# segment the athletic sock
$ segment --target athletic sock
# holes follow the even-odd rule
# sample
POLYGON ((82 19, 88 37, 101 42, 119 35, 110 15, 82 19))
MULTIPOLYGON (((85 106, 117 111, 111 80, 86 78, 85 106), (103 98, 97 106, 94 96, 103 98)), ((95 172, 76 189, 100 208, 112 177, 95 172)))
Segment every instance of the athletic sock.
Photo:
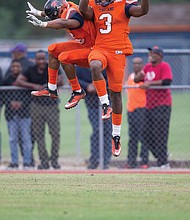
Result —
POLYGON ((116 114, 112 112, 112 134, 113 138, 115 136, 120 136, 121 132, 122 117, 122 114, 116 114))
POLYGON ((99 99, 102 105, 105 104, 110 105, 108 97, 108 94, 107 94, 103 96, 98 97, 100 98, 99 99))
POLYGON ((73 91, 81 92, 81 87, 79 83, 77 78, 73 78, 75 79, 70 79, 69 82, 72 88, 72 92, 73 91))
POLYGON ((109 105, 108 94, 107 96, 106 82, 103 78, 102 80, 94 81, 93 82, 94 85, 96 89, 98 96, 100 100, 101 104, 105 104, 105 103, 109 105))
POLYGON ((55 91, 57 89, 57 85, 56 84, 52 84, 48 83, 48 88, 53 91, 55 91))
POLYGON ((58 70, 55 70, 49 67, 48 68, 48 88, 51 90, 56 90, 57 88, 57 82, 58 74, 58 70))

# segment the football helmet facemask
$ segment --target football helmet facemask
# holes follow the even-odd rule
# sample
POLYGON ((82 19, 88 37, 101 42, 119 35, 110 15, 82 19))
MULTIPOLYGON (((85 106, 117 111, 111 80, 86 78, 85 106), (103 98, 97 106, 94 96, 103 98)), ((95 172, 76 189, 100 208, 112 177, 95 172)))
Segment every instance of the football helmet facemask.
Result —
POLYGON ((105 0, 107 1, 103 0, 105 1, 99 0, 95 0, 95 3, 103 7, 105 7, 114 2, 114 0, 105 0))

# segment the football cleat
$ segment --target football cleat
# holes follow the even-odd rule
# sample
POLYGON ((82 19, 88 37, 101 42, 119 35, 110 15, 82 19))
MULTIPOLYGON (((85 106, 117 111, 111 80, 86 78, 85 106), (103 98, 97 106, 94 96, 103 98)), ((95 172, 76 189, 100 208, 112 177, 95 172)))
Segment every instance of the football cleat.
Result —
POLYGON ((103 104, 102 107, 102 120, 106 120, 110 118, 111 117, 112 109, 109 105, 105 104, 103 104))
POLYGON ((113 137, 112 135, 112 154, 116 157, 118 157, 120 155, 121 151, 120 136, 117 136, 113 137))
POLYGON ((79 92, 73 91, 71 95, 71 97, 67 103, 66 102, 65 109, 70 109, 74 107, 78 104, 80 100, 85 98, 86 94, 84 90, 82 88, 81 92, 79 92))
POLYGON ((58 98, 58 94, 57 90, 53 91, 54 90, 50 90, 47 88, 43 88, 45 89, 37 91, 33 91, 32 90, 31 95, 39 97, 46 96, 47 97, 51 97, 53 99, 57 99, 58 98))

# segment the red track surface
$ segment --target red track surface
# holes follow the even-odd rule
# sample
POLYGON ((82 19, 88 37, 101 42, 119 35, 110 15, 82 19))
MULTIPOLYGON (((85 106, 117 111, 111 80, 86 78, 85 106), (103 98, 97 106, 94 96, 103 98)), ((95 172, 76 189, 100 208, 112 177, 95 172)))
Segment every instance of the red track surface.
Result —
POLYGON ((190 174, 190 170, 179 169, 161 170, 135 170, 123 169, 121 170, 9 170, 0 170, 0 174, 190 174))

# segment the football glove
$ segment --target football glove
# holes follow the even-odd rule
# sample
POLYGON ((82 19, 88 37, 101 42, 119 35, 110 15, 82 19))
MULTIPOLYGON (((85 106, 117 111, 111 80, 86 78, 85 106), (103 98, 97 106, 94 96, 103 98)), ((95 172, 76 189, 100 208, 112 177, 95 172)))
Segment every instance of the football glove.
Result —
POLYGON ((34 15, 28 14, 29 15, 25 18, 27 18, 29 23, 33 24, 35 26, 40 27, 44 27, 45 28, 47 26, 48 22, 44 22, 35 17, 34 15))
POLYGON ((42 11, 39 10, 33 7, 30 2, 27 2, 28 6, 30 10, 26 10, 26 13, 29 14, 36 16, 42 16, 42 11))

